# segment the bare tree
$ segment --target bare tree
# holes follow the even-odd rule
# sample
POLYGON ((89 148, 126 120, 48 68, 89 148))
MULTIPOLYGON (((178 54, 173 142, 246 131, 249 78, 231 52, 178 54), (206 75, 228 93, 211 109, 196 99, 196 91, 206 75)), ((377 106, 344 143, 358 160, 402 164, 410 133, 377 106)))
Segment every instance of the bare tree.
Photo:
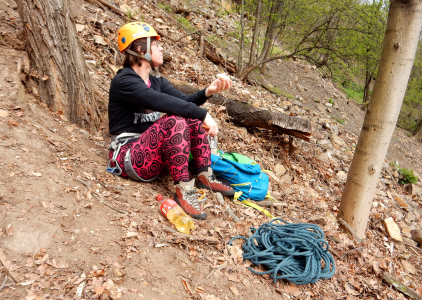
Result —
POLYGON ((72 122, 76 123, 85 128, 94 128, 99 125, 101 117, 98 104, 95 100, 91 81, 87 69, 83 53, 78 40, 74 20, 70 13, 69 0, 16 0, 20 17, 24 25, 24 30, 27 42, 31 65, 38 75, 37 79, 41 98, 51 109, 62 114, 72 122))
POLYGON ((422 0, 391 0, 382 52, 376 83, 369 104, 360 136, 349 172, 337 217, 343 219, 360 238, 364 237, 373 198, 375 193, 376 185, 400 111, 417 47, 422 20, 422 0))

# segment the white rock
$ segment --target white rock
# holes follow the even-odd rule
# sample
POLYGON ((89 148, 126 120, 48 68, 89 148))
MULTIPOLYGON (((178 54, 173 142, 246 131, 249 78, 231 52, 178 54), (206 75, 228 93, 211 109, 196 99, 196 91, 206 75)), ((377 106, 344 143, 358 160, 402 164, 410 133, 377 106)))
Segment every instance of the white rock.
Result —
POLYGON ((286 170, 284 166, 280 164, 276 164, 275 168, 274 169, 278 176, 281 176, 285 174, 286 172, 286 170))
POLYGON ((393 219, 394 218, 389 217, 389 218, 384 219, 384 224, 386 228, 387 232, 391 238, 393 240, 397 242, 401 242, 403 241, 400 230, 398 226, 393 219))

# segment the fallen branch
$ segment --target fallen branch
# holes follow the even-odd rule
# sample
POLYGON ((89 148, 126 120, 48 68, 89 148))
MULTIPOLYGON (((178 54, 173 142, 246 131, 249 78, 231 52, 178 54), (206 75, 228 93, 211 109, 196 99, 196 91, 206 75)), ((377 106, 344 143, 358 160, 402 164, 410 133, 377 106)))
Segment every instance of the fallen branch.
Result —
MULTIPOLYGON (((113 210, 122 214, 123 214, 127 215, 128 213, 117 209, 112 206, 103 200, 98 194, 93 192, 92 194, 99 202, 113 210)), ((91 189, 89 184, 81 179, 80 178, 76 178, 77 182, 78 181, 87 187, 89 191, 91 189)))
POLYGON ((196 34, 197 34, 202 31, 207 31, 203 29, 200 29, 194 32, 188 33, 184 35, 175 41, 178 42, 184 38, 191 35, 196 34))
POLYGON ((240 220, 229 206, 224 202, 224 198, 222 194, 217 192, 218 193, 215 193, 217 201, 224 207, 234 222, 236 223, 240 222, 240 220))
POLYGON ((97 1, 105 6, 116 13, 121 16, 125 16, 124 12, 122 11, 117 7, 104 0, 95 0, 97 1))
POLYGON ((212 244, 219 244, 220 242, 217 238, 208 236, 200 235, 191 235, 179 232, 172 228, 165 228, 164 231, 171 234, 172 235, 167 237, 173 242, 176 242, 176 240, 181 239, 186 239, 192 241, 207 242, 205 243, 212 244))
POLYGON ((346 221, 345 222, 342 218, 338 218, 338 221, 343 228, 344 229, 353 236, 354 240, 360 243, 364 240, 362 239, 360 239, 355 232, 346 221))
POLYGON ((3 289, 7 281, 8 277, 6 275, 5 278, 3 282, 0 287, 0 291, 3 289))
POLYGON ((385 271, 382 275, 382 279, 388 283, 392 285, 398 290, 407 296, 413 299, 420 300, 422 300, 422 296, 410 288, 405 285, 396 278, 394 277, 390 274, 386 272, 385 271))

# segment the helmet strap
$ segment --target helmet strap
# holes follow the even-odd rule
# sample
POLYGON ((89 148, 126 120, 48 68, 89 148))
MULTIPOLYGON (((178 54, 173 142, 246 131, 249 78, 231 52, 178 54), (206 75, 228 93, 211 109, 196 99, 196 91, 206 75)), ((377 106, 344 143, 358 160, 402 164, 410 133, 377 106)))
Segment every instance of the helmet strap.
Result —
POLYGON ((144 55, 142 55, 137 52, 133 51, 129 49, 125 49, 124 51, 135 56, 143 58, 147 60, 153 69, 154 67, 152 63, 151 48, 151 38, 149 37, 147 37, 147 53, 144 55))

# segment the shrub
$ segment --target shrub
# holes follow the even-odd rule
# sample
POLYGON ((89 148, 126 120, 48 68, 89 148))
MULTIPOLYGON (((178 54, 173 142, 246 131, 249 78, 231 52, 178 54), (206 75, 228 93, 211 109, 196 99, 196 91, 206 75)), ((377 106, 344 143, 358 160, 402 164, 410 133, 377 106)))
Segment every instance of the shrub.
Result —
POLYGON ((409 183, 415 184, 418 182, 419 178, 415 175, 413 170, 408 170, 404 168, 400 168, 399 167, 398 172, 400 176, 399 181, 400 184, 411 184, 409 183))

